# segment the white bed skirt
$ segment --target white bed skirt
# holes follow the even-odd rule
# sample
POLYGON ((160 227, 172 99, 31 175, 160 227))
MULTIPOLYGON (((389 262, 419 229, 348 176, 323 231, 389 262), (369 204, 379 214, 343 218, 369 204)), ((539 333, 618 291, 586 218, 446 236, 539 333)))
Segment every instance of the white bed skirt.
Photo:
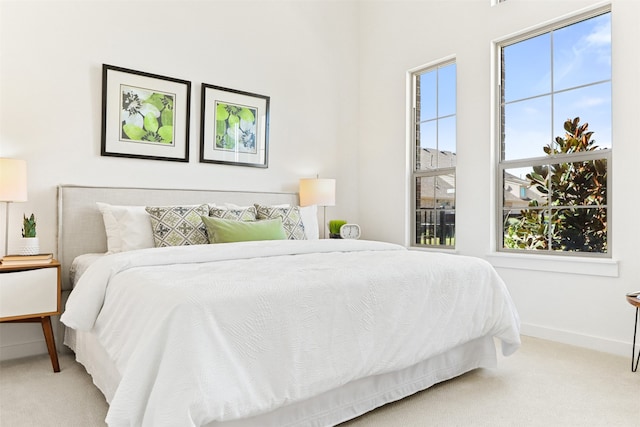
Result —
MULTIPOLYGON (((477 368, 492 368, 497 366, 496 350, 494 339, 488 335, 466 343, 422 362, 402 370, 360 379, 310 399, 280 408, 274 411, 252 418, 206 424, 209 427, 254 427, 258 425, 262 427, 307 426, 333 426, 363 414, 387 403, 395 401, 477 368)), ((120 374, 106 352, 91 333, 66 328, 64 343, 75 352, 77 361, 83 365, 105 397, 110 402, 120 382, 120 374)))

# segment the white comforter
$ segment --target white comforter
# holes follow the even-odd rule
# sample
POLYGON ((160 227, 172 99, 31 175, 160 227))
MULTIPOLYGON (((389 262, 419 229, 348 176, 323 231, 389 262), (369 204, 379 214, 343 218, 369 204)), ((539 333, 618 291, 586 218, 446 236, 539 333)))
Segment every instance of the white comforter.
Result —
POLYGON ((405 368, 477 337, 492 335, 502 339, 504 355, 515 351, 519 345, 519 317, 501 279, 489 264, 478 258, 406 250, 400 246, 376 242, 345 240, 255 242, 147 249, 105 256, 88 268, 71 294, 61 321, 71 328, 93 331, 114 361, 122 379, 112 399, 107 419, 109 426, 195 426, 257 415, 319 394, 359 378, 405 368))

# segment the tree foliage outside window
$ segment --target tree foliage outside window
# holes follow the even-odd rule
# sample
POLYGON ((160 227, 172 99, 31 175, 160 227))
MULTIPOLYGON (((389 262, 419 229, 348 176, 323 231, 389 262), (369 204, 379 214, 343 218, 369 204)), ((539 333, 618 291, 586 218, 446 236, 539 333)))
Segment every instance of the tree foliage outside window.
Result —
MULTIPOLYGON (((525 176, 542 196, 543 204, 536 199, 529 201, 529 209, 523 209, 517 219, 507 215, 505 227, 504 245, 508 248, 519 249, 547 249, 567 251, 594 252, 607 253, 607 220, 605 207, 607 203, 607 164, 605 159, 597 159, 587 161, 534 166, 532 172, 525 176)), ((593 132, 588 131, 588 123, 580 124, 580 118, 565 121, 564 127, 566 132, 564 137, 557 137, 555 145, 550 144, 544 147, 545 153, 550 156, 561 154, 593 151, 598 148, 593 137, 593 132)))

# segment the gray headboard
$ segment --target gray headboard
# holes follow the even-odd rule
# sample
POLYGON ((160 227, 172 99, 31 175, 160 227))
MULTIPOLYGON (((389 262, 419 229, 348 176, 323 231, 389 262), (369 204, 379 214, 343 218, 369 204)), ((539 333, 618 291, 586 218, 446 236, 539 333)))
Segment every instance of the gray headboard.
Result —
POLYGON ((261 192, 209 190, 158 189, 150 188, 97 187, 69 185, 58 185, 58 196, 57 258, 62 263, 62 286, 64 290, 72 289, 69 280, 69 267, 76 256, 87 253, 104 253, 107 249, 107 241, 102 216, 95 202, 101 202, 117 205, 130 205, 135 206, 213 203, 232 203, 240 205, 250 205, 254 203, 267 204, 281 204, 288 203, 294 205, 298 203, 297 193, 261 192))

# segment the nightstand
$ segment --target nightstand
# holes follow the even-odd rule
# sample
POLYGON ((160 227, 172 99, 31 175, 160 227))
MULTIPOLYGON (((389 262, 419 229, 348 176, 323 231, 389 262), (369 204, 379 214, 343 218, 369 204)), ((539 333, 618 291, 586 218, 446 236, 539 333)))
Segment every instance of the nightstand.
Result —
POLYGON ((0 264, 0 322, 4 323, 17 322, 40 322, 42 327, 54 373, 60 371, 57 353, 50 316, 60 314, 61 304, 61 265, 56 259, 47 264, 27 264, 16 266, 7 266, 0 264))
POLYGON ((636 359, 635 353, 636 341, 636 337, 638 329, 638 325, 640 318, 640 291, 626 294, 626 298, 629 303, 636 308, 634 332, 632 348, 631 368, 632 372, 636 372, 638 368, 638 364, 640 363, 640 349, 636 359), (635 366, 634 363, 634 358, 635 360, 635 366))

